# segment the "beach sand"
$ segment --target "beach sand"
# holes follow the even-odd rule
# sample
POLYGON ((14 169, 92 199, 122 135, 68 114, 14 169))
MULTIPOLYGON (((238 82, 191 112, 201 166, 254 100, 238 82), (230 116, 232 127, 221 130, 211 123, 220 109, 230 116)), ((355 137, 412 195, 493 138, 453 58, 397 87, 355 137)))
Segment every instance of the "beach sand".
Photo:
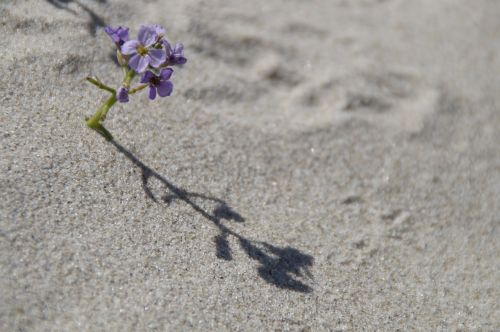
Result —
POLYGON ((418 330, 500 330, 500 19, 500 3, 495 1, 313 0, 204 1, 200 0, 1 0, 0 9, 0 331, 152 331, 233 330, 243 331, 418 330), (102 29, 106 25, 127 25, 134 37, 141 22, 165 25, 169 41, 184 43, 188 63, 173 73, 174 94, 151 102, 143 92, 111 110, 105 123, 116 139, 109 143, 85 126, 84 117, 92 115, 107 96, 83 79, 92 74, 115 87, 120 81, 120 69, 113 63, 113 45, 102 29))

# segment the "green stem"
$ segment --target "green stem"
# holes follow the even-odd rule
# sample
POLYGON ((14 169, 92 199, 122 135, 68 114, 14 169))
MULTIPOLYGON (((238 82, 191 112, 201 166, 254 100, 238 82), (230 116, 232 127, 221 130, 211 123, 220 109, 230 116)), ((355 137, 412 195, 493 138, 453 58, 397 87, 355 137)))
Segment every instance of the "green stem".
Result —
POLYGON ((115 93, 115 90, 106 85, 97 79, 96 79, 92 77, 86 77, 86 80, 91 83, 98 87, 99 88, 107 91, 113 94, 115 93))
MULTIPOLYGON (((111 93, 111 95, 105 102, 94 114, 94 115, 86 120, 86 123, 88 127, 96 131, 108 140, 112 140, 113 138, 111 134, 102 124, 108 112, 111 108, 117 101, 116 96, 116 90, 112 89, 101 82, 97 79, 91 77, 87 77, 86 80, 95 85, 99 88, 107 91, 111 93)), ((121 85, 129 89, 130 83, 136 74, 134 70, 130 69, 131 70, 124 70, 124 77, 121 85)), ((143 88, 144 87, 133 89, 133 93, 143 88)))
POLYGON ((144 85, 140 85, 130 90, 129 91, 129 95, 133 94, 139 91, 140 91, 148 86, 147 84, 142 84, 144 85))
POLYGON ((108 140, 112 140, 113 138, 111 134, 104 127, 101 123, 104 119, 106 115, 109 110, 117 101, 115 92, 113 93, 99 109, 95 112, 93 116, 86 121, 88 127, 98 132, 108 140))
POLYGON ((134 77, 136 73, 133 69, 130 69, 125 75, 124 79, 123 80, 122 85, 128 89, 130 87, 130 83, 131 81, 134 77))

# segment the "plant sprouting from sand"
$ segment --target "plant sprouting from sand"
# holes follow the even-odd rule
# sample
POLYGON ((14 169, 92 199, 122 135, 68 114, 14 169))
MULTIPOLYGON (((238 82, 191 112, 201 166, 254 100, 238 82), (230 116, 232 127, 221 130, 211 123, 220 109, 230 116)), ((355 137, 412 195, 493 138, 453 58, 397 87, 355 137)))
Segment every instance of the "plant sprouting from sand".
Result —
POLYGON ((172 47, 165 37, 165 29, 158 25, 141 25, 136 40, 129 40, 129 29, 121 26, 117 28, 105 27, 105 31, 115 44, 117 60, 123 71, 123 78, 119 87, 115 89, 105 84, 96 77, 86 77, 87 81, 112 94, 95 113, 92 117, 86 119, 87 126, 95 130, 108 140, 113 140, 112 136, 102 123, 111 107, 117 102, 125 103, 129 101, 128 97, 148 87, 149 99, 154 100, 156 96, 163 97, 170 96, 173 90, 173 85, 170 79, 173 73, 171 66, 185 64, 187 60, 183 53, 183 45, 179 43, 172 47), (132 82, 137 75, 142 75, 138 85, 133 86, 132 82))

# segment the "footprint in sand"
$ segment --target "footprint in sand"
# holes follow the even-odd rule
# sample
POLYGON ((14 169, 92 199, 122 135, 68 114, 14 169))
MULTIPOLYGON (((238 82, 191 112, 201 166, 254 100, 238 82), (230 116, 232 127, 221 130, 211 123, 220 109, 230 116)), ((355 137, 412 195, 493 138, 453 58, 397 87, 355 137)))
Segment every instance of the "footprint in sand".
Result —
POLYGON ((436 88, 428 85, 416 76, 410 73, 389 70, 375 73, 360 72, 349 76, 329 79, 320 84, 313 84, 297 88, 292 103, 299 106, 290 107, 297 121, 314 125, 348 120, 354 118, 364 120, 376 125, 410 133, 415 133, 421 131, 428 116, 432 115, 438 109, 441 92, 436 88))

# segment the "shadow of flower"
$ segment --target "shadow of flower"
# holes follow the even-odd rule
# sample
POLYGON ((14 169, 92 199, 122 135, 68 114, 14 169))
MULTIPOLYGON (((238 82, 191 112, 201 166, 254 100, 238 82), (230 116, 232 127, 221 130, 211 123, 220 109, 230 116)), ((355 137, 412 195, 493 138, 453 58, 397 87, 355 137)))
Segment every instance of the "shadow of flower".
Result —
POLYGON ((170 204, 175 200, 179 200, 190 206, 194 210, 217 227, 220 233, 214 239, 217 258, 229 261, 233 259, 232 251, 228 239, 231 236, 237 239, 241 248, 249 258, 255 260, 260 264, 257 269, 259 276, 265 281, 280 288, 307 293, 313 290, 304 280, 312 280, 312 275, 309 270, 313 266, 314 260, 312 256, 303 253, 297 249, 290 247, 281 248, 262 241, 250 240, 232 230, 220 221, 224 220, 242 223, 246 220, 224 201, 218 198, 203 194, 188 191, 175 185, 164 177, 146 165, 130 152, 114 140, 108 142, 140 169, 143 189, 147 197, 155 202, 170 204), (159 180, 168 192, 159 199, 154 194, 149 185, 149 181, 153 178, 159 180), (211 203, 212 209, 202 207, 207 203, 211 203))

